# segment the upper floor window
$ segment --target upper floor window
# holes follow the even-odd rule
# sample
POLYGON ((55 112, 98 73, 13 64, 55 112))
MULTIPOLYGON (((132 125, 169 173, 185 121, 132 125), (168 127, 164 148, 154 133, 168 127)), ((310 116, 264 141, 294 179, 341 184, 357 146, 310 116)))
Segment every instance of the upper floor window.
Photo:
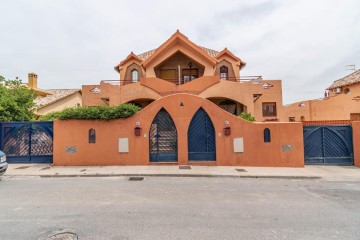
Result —
POLYGON ((276 102, 268 102, 266 103, 262 103, 262 108, 263 116, 266 117, 273 117, 277 116, 276 106, 276 102))
POLYGON ((220 79, 227 80, 228 78, 228 68, 226 66, 222 66, 221 68, 220 66, 220 79))
POLYGON ((132 82, 138 82, 139 78, 139 74, 137 70, 135 69, 133 70, 132 70, 131 74, 132 78, 132 82))

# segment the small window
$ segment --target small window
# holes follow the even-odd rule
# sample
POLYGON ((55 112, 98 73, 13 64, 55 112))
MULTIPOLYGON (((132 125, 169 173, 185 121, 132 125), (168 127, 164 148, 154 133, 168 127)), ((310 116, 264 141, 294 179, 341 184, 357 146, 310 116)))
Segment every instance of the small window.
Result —
POLYGON ((91 128, 89 131, 89 143, 95 143, 96 141, 96 133, 95 129, 91 128))
POLYGON ((139 78, 138 80, 139 76, 137 75, 139 75, 137 70, 133 69, 135 70, 132 70, 131 74, 132 78, 132 82, 138 82, 139 78))
POLYGON ((220 79, 225 80, 229 79, 228 78, 228 68, 226 66, 222 66, 221 68, 220 66, 220 79))
POLYGON ((271 142, 270 128, 269 130, 269 128, 265 128, 264 131, 264 142, 271 142))
POLYGON ((296 122, 295 117, 289 117, 289 122, 295 122, 295 120, 296 122))
POLYGON ((344 90, 344 94, 349 94, 350 93, 350 89, 349 88, 345 88, 344 90))
POLYGON ((305 117, 303 116, 302 115, 300 119, 302 122, 305 121, 305 117))
POLYGON ((262 103, 263 116, 266 117, 276 117, 277 115, 276 107, 276 103, 274 102, 270 102, 272 103, 262 103))

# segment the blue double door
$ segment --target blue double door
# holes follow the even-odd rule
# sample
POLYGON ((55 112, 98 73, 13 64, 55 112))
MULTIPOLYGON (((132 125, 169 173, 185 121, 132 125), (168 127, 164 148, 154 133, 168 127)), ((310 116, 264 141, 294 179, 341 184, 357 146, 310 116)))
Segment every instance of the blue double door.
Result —
MULTIPOLYGON (((154 119, 151 126, 149 135, 150 145, 150 162, 178 162, 178 150, 177 131, 174 122, 169 114, 165 109, 161 109, 154 119)), ((188 161, 216 161, 215 133, 214 127, 208 114, 201 108, 195 113, 192 119, 188 131, 188 161)))
POLYGON ((354 160, 353 155, 352 128, 349 124, 349 126, 305 126, 303 130, 304 132, 304 146, 305 164, 330 165, 353 165, 354 160))

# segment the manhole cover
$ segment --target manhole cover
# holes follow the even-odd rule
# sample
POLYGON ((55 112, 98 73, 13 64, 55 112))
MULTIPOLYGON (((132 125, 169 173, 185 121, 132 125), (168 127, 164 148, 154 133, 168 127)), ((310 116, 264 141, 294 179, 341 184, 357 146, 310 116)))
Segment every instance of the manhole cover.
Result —
POLYGON ((64 232, 66 233, 59 233, 44 239, 45 240, 78 240, 78 238, 76 234, 68 232, 64 232))
POLYGON ((241 172, 248 172, 244 169, 235 169, 236 171, 241 172))
POLYGON ((191 166, 183 165, 185 166, 179 166, 179 169, 186 169, 190 170, 191 168, 191 166))
POLYGON ((129 181, 143 181, 144 179, 144 177, 131 177, 130 176, 129 181))

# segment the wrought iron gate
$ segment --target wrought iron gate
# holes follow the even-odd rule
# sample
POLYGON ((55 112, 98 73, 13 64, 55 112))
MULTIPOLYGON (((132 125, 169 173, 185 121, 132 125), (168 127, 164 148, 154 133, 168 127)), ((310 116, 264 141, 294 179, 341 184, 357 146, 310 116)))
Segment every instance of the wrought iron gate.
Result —
POLYGON ((304 126, 303 133, 304 131, 304 146, 305 164, 312 164, 335 165, 353 165, 353 156, 352 133, 352 126, 304 126))
POLYGON ((1 123, 1 148, 3 152, 7 155, 7 159, 9 163, 52 163, 53 159, 53 122, 11 122, 7 123, 1 123))
POLYGON ((162 108, 158 113, 154 119, 151 125, 149 136, 150 146, 150 162, 176 162, 178 158, 177 149, 177 133, 175 125, 171 117, 167 111, 162 108))
POLYGON ((195 113, 195 114, 191 121, 190 126, 188 132, 188 157, 189 161, 216 161, 215 133, 214 127, 210 118, 206 112, 201 108, 195 113))

